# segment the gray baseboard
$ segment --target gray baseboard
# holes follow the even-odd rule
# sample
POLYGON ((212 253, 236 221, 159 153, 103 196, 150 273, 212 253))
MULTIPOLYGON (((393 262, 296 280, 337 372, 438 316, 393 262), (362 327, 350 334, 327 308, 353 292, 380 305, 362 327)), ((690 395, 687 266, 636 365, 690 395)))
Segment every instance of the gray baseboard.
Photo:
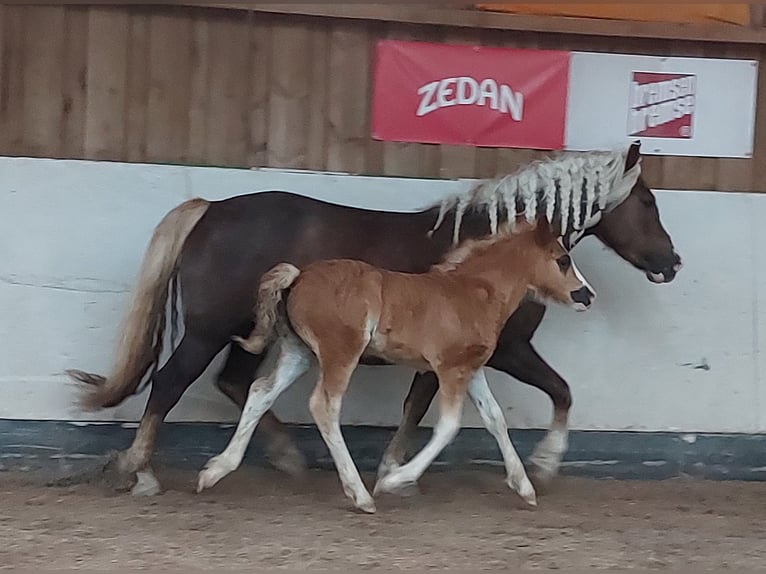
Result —
MULTIPOLYGON (((722 434, 685 434, 662 432, 573 431, 561 474, 599 478, 638 479, 663 479, 685 476, 716 480, 766 480, 766 435, 722 434)), ((111 452, 126 448, 134 437, 135 426, 116 423, 83 424, 58 421, 7 420, 0 420, 0 470, 21 470, 53 476, 76 472, 103 459, 111 452)), ((162 466, 198 469, 211 457, 224 448, 233 432, 233 426, 203 423, 175 423, 163 425, 155 459, 162 466)), ((483 429, 463 429, 434 465, 435 468, 476 464, 500 464, 500 455, 493 438, 483 429)), ((375 471, 383 449, 394 431, 388 427, 348 426, 342 430, 359 470, 375 471)), ((332 461, 315 426, 293 425, 290 430, 312 467, 332 468, 332 461)), ((511 430, 512 439, 522 458, 526 458, 545 432, 538 430, 511 430)), ((245 458, 245 464, 268 465, 256 436, 245 458)), ((418 432, 417 445, 423 445, 430 435, 430 429, 424 428, 418 432)))

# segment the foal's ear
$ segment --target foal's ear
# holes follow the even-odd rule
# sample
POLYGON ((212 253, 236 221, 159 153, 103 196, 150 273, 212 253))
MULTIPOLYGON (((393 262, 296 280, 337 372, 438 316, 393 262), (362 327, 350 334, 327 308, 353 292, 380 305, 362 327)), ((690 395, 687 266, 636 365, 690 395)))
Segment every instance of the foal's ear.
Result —
POLYGON ((631 144, 626 157, 625 166, 625 172, 626 172, 633 168, 637 164, 640 159, 640 149, 641 143, 638 139, 631 144))

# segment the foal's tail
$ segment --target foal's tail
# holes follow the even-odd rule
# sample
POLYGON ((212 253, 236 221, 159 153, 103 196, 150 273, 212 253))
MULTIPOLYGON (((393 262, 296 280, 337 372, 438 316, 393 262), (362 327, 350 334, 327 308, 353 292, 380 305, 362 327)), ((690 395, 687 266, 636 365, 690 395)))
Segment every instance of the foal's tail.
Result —
POLYGON ((76 381, 87 384, 79 402, 83 408, 90 410, 115 406, 136 392, 145 373, 159 361, 166 320, 165 306, 168 298, 171 281, 176 279, 179 258, 186 238, 207 210, 210 202, 197 198, 184 202, 169 212, 156 227, 144 257, 117 348, 117 358, 108 377, 76 370, 66 371, 76 381))
POLYGON ((292 285, 300 274, 300 270, 292 264, 286 263, 279 263, 263 275, 259 285, 255 310, 255 326, 247 339, 236 336, 232 339, 237 342, 247 351, 253 354, 261 354, 274 337, 279 313, 279 304, 282 300, 284 291, 292 285))

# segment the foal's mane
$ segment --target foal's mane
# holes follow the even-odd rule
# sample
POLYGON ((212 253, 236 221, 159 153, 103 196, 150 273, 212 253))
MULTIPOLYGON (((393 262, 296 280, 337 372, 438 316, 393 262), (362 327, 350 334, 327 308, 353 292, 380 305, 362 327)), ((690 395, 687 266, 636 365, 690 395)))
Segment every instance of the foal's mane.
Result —
POLYGON ((445 254, 440 262, 430 268, 435 271, 446 272, 455 270, 470 257, 480 252, 484 252, 492 246, 508 238, 513 235, 518 235, 525 231, 531 231, 540 223, 535 222, 530 224, 521 220, 519 216, 518 221, 501 223, 499 227, 493 234, 477 239, 467 239, 454 246, 445 254))
POLYGON ((608 151, 569 152, 533 162, 504 177, 480 181, 469 190, 452 195, 431 207, 439 207, 439 214, 431 233, 438 229, 448 212, 455 211, 453 243, 458 244, 462 219, 467 210, 487 211, 492 235, 497 232, 499 222, 504 221, 513 227, 517 216, 522 216, 530 223, 544 217, 552 226, 558 217, 558 232, 561 237, 582 231, 596 224, 600 218, 600 213, 614 208, 627 198, 642 172, 638 161, 629 171, 624 171, 628 149, 608 151))

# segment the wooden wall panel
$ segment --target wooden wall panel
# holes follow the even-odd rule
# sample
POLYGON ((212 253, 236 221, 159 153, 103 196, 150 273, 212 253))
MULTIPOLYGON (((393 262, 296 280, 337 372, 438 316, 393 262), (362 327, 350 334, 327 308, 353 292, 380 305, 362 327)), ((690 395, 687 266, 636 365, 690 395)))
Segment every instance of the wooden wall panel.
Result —
POLYGON ((150 80, 149 76, 150 38, 150 18, 147 13, 140 11, 130 12, 129 23, 128 67, 126 80, 127 84, 127 98, 124 115, 125 133, 125 140, 124 157, 129 161, 143 161, 147 156, 147 146, 146 142, 148 99, 150 80))
POLYGON ((55 155, 61 155, 60 134, 62 114, 62 106, 60 98, 50 96, 62 94, 63 75, 61 67, 61 55, 64 51, 64 7, 51 7, 31 6, 25 8, 21 42, 23 56, 21 66, 23 87, 22 122, 22 140, 27 153, 35 155, 46 153, 49 149, 55 155))
POLYGON ((310 25, 300 19, 281 18, 272 25, 271 64, 267 153, 268 165, 276 167, 300 168, 305 166, 307 155, 307 146, 309 131, 310 97, 312 70, 312 60, 310 51, 312 46, 310 25))
POLYGON ((123 155, 125 139, 125 110, 127 99, 129 19, 127 11, 105 8, 95 8, 90 10, 88 26, 87 79, 84 151, 87 156, 96 159, 108 159, 123 155))
POLYGON ((353 173, 366 173, 366 143, 370 136, 370 109, 369 86, 372 79, 372 54, 368 37, 369 31, 369 23, 361 22, 334 21, 331 26, 330 37, 328 76, 329 80, 327 117, 328 123, 327 154, 327 169, 333 171, 343 171, 353 173))
POLYGON ((149 35, 149 80, 146 133, 146 160, 160 162, 186 162, 188 157, 189 113, 192 66, 199 63, 193 61, 191 57, 192 19, 185 14, 181 14, 176 11, 163 11, 151 15, 149 35))
MULTIPOLYGON (((142 6, 36 6, 0 5, 0 154, 236 166, 262 166, 421 177, 490 177, 507 173, 549 152, 373 141, 370 120, 375 45, 381 37, 457 43, 635 53, 639 54, 747 58, 766 62, 766 47, 758 44, 735 44, 550 34, 263 13, 209 8, 142 6)), ((754 158, 730 159, 645 156, 644 174, 653 187, 766 192, 766 113, 763 102, 757 111, 754 158)), ((766 72, 759 76, 759 100, 766 103, 766 72)))

